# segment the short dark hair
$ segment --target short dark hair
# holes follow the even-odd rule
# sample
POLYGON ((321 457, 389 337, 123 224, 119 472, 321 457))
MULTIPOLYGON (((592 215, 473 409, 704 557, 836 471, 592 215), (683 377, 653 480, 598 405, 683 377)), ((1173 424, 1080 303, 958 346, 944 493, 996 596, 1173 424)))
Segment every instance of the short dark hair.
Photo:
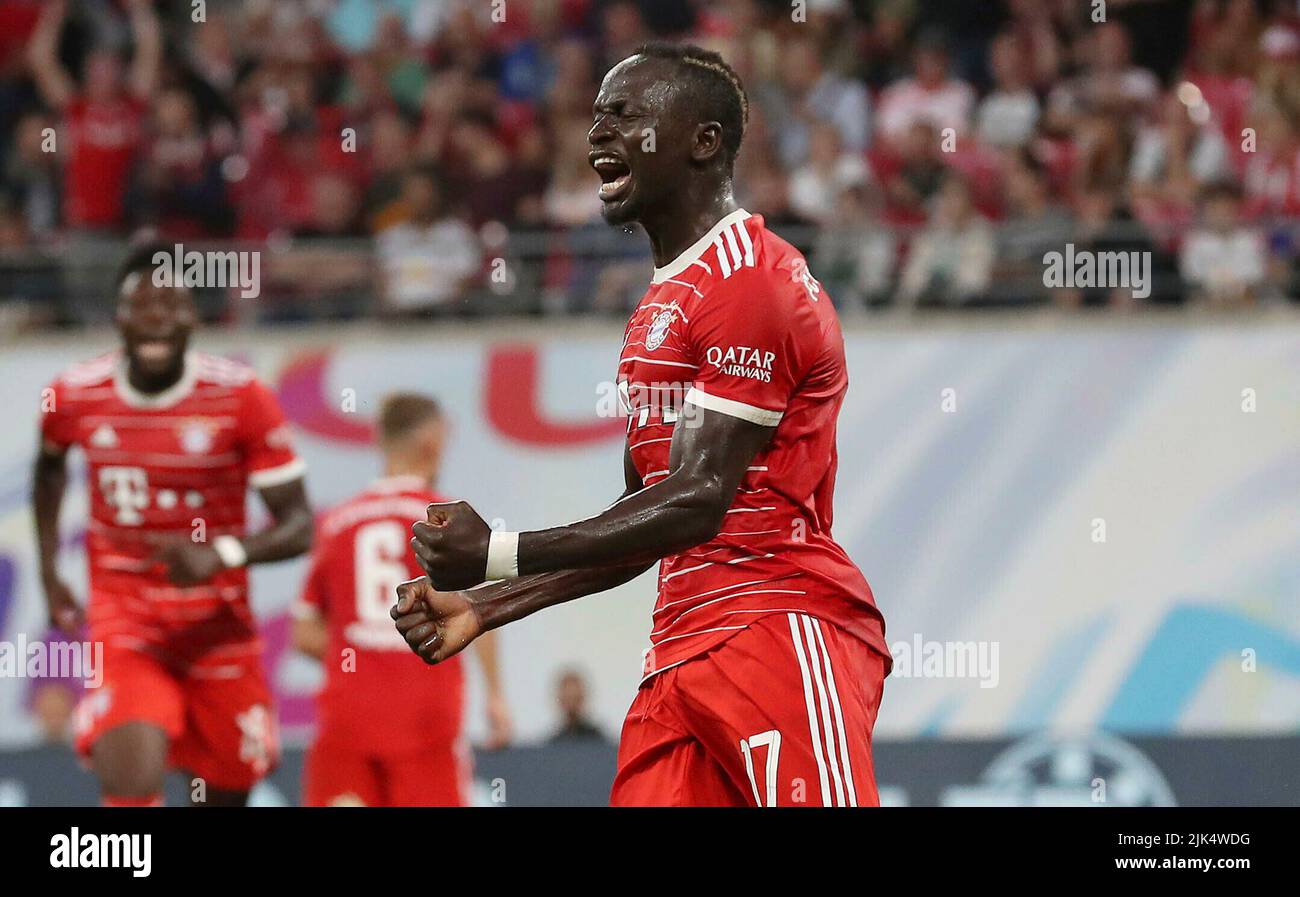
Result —
POLYGON ((122 289, 127 279, 133 274, 151 274, 157 265, 154 260, 156 255, 160 253, 170 255, 173 251, 173 247, 156 241, 150 241, 131 248, 119 267, 113 283, 114 295, 120 297, 122 289))
POLYGON ((677 63, 682 75, 680 83, 685 87, 705 120, 718 121, 722 127, 722 138, 728 164, 733 162, 739 150, 749 115, 748 98, 739 75, 725 62, 720 54, 694 45, 660 41, 644 43, 633 51, 633 55, 669 60, 677 63))
POLYGON ((1202 188, 1200 198, 1203 203, 1207 203, 1222 200, 1241 201, 1244 196, 1244 191, 1236 182, 1228 179, 1219 179, 1208 183, 1202 188))
POLYGON ((442 419, 441 407, 436 400, 429 396, 411 392, 395 392, 383 397, 378 417, 377 434, 381 445, 389 445, 402 439, 429 421, 442 419))

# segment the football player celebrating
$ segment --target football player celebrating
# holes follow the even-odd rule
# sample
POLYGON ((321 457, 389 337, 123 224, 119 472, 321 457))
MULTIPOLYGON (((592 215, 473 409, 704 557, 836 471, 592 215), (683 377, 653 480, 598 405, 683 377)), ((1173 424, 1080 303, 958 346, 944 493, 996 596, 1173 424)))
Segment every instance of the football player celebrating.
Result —
POLYGON ((90 494, 88 619, 90 639, 103 645, 103 685, 87 691, 77 713, 77 747, 98 776, 105 805, 161 804, 164 774, 169 766, 192 775, 191 802, 209 805, 244 805, 249 790, 278 760, 278 741, 270 694, 260 663, 262 647, 249 603, 247 565, 292 558, 309 550, 313 518, 303 484, 304 464, 295 454, 277 398, 245 365, 188 349, 197 314, 188 288, 154 284, 154 246, 132 253, 118 279, 117 323, 123 347, 69 369, 45 391, 32 496, 45 594, 52 623, 67 632, 79 629, 83 610, 58 574, 59 514, 67 479, 67 451, 76 445, 86 456, 90 494), (249 485, 257 491, 273 519, 260 533, 246 533, 245 500, 249 485))
POLYGON ((624 496, 600 514, 565 526, 520 533, 494 531, 465 503, 431 505, 427 521, 415 523, 412 544, 428 577, 403 585, 392 613, 411 647, 429 663, 452 656, 480 634, 552 605, 620 585, 659 561, 658 590, 642 683, 623 727, 612 804, 867 806, 878 802, 871 755, 871 734, 890 662, 882 619, 864 577, 831 535, 837 417, 848 388, 842 334, 831 300, 795 249, 734 201, 732 179, 749 106, 740 80, 718 55, 690 46, 647 44, 607 73, 596 97, 589 139, 605 221, 622 226, 638 221, 649 237, 656 266, 647 292, 627 325, 617 382, 629 408, 624 496))

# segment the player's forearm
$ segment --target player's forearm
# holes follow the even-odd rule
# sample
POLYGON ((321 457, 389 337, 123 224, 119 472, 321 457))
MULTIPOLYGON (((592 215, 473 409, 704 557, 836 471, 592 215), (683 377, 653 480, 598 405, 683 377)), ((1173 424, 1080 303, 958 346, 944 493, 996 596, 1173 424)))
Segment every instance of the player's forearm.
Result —
POLYGON ((324 622, 317 618, 298 618, 293 621, 292 632, 292 640, 295 648, 302 653, 319 661, 323 661, 328 645, 328 631, 324 622))
POLYGON ((519 534, 518 568, 521 575, 557 571, 638 564, 647 565, 663 557, 708 541, 719 532, 728 506, 726 484, 721 477, 689 476, 683 472, 676 472, 664 480, 624 498, 599 515, 564 526, 519 534))
POLYGON ((504 581, 466 592, 474 604, 485 631, 495 629, 545 608, 611 589, 630 581, 638 576, 651 566, 651 562, 630 565, 592 569, 572 569, 530 576, 504 581))
POLYGON ((310 550, 313 532, 312 514, 308 508, 293 510, 275 521, 271 527, 245 537, 242 542, 247 555, 247 564, 253 564, 280 561, 300 556, 310 550))
POLYGON ((300 556, 310 550, 314 531, 313 516, 302 478, 260 490, 259 494, 273 517, 271 527, 245 537, 240 541, 248 564, 274 562, 300 556))
POLYGON ((62 457, 40 453, 37 459, 33 474, 32 503, 42 576, 46 578, 56 575, 59 546, 59 516, 67 481, 66 460, 62 457))

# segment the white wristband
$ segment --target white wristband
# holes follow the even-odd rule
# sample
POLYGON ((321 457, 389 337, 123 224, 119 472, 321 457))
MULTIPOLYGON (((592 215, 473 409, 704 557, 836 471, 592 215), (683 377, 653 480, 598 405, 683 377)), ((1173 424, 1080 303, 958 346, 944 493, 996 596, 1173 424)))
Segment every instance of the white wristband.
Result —
POLYGON ((490 536, 485 575, 486 580, 514 579, 518 577, 518 554, 519 532, 493 531, 490 536))
POLYGON ((212 545, 225 567, 230 568, 237 568, 245 566, 248 559, 246 550, 238 538, 232 535, 221 535, 214 539, 212 545))

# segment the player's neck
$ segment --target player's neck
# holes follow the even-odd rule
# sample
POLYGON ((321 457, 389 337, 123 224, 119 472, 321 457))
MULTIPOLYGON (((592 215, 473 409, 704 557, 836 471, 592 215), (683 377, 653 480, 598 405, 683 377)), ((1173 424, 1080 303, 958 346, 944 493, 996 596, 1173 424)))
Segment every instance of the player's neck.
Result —
POLYGON ((727 182, 714 190, 713 194, 706 197, 692 196, 689 190, 682 192, 686 200, 679 206, 654 216, 643 216, 641 222, 651 242, 655 267, 664 267, 706 234, 724 217, 739 208, 732 193, 731 184, 727 182))
POLYGON ((127 380, 132 389, 139 393, 147 395, 153 395, 164 392, 177 384, 184 377, 185 366, 183 360, 174 370, 151 376, 137 369, 132 365, 128 363, 127 368, 127 380))
POLYGON ((390 461, 384 466, 384 479, 418 479, 421 483, 432 486, 435 477, 429 470, 423 469, 416 463, 390 461))

